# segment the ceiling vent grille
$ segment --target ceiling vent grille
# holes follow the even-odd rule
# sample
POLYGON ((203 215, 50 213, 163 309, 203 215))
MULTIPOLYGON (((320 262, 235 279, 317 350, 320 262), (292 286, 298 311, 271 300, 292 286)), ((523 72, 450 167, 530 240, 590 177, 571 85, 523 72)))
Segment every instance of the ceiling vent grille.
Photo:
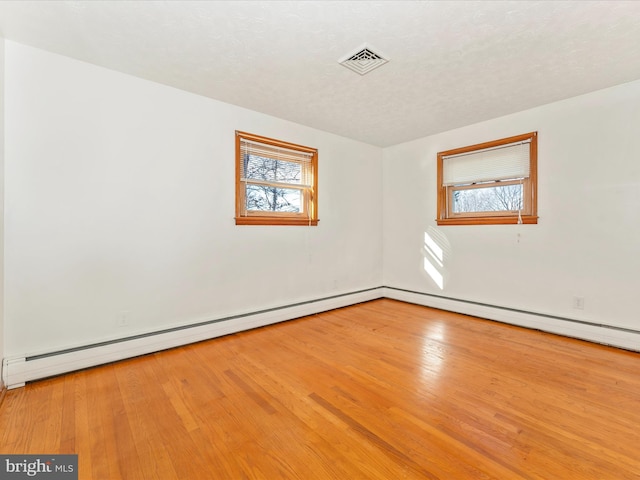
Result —
POLYGON ((364 45, 354 52, 337 61, 342 65, 361 75, 363 75, 384 64, 390 60, 380 53, 376 53, 370 46, 364 45))

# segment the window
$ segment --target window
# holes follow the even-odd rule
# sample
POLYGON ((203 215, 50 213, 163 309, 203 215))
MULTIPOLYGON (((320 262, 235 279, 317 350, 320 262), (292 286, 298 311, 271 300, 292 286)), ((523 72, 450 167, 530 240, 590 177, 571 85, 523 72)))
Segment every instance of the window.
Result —
POLYGON ((302 146, 242 132, 236 131, 236 225, 317 225, 317 149, 302 146))
POLYGON ((526 134, 438 153, 437 162, 438 192, 438 225, 449 225, 537 223, 537 131, 526 134))

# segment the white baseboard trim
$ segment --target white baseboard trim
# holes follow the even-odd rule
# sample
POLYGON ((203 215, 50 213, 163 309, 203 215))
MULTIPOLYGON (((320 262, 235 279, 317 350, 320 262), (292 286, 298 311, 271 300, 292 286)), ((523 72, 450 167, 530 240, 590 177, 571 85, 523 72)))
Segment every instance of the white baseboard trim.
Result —
POLYGON ((24 386, 27 382, 176 347, 293 319, 384 297, 401 301, 478 317, 630 350, 640 351, 640 332, 628 329, 596 324, 555 316, 484 304, 391 287, 374 287, 367 289, 265 310, 218 319, 194 325, 140 335, 133 337, 28 357, 24 356, 5 358, 2 365, 2 380, 8 389, 24 386))
POLYGON ((3 360, 3 380, 8 389, 24 386, 26 382, 45 378, 73 371, 142 355, 276 323, 376 299, 381 298, 383 287, 367 289, 265 310, 213 320, 196 325, 139 335, 131 338, 80 347, 57 352, 51 352, 35 356, 10 357, 3 360))
POLYGON ((0 378, 0 407, 1 407, 5 397, 7 390, 3 381, 0 378))
POLYGON ((640 351, 640 332, 629 329, 592 323, 568 318, 479 303, 390 287, 385 287, 383 293, 384 297, 425 306, 473 316, 561 335, 634 351, 640 351))

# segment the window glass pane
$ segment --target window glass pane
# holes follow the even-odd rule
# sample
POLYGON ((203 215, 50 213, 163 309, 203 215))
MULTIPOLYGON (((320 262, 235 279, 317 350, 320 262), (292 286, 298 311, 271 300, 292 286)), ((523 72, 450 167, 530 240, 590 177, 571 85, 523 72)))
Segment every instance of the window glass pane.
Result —
POLYGON ((245 154, 244 159, 244 178, 251 179, 294 184, 301 184, 302 176, 302 165, 299 163, 280 160, 255 155, 245 154))
POLYGON ((523 207, 523 187, 521 183, 516 185, 494 186, 483 188, 477 188, 454 190, 452 196, 452 208, 454 213, 488 212, 511 211, 521 210, 523 207))
POLYGON ((264 185, 247 184, 246 189, 246 210, 263 211, 301 213, 302 209, 302 191, 298 189, 290 189, 264 185))

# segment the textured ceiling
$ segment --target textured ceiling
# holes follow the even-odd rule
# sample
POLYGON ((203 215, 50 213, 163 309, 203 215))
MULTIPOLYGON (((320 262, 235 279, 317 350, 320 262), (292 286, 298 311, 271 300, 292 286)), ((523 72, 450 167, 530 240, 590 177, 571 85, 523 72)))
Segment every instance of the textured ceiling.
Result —
POLYGON ((41 1, 4 1, 0 3, 0 28, 5 38, 337 134, 379 146, 392 145, 640 78, 640 1, 412 1, 369 2, 365 1, 162 1, 41 1), (339 65, 337 61, 366 43, 391 60, 363 77, 339 65))

